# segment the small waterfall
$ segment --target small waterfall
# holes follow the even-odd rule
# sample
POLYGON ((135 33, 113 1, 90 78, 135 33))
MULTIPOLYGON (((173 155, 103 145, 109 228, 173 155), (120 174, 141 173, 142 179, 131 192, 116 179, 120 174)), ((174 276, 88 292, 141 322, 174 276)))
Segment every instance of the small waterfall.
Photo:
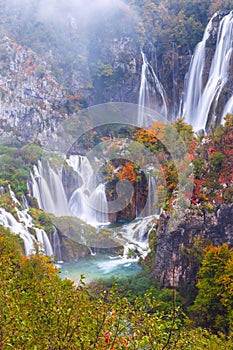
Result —
POLYGON ((54 229, 56 230, 54 230, 52 239, 53 247, 54 254, 56 258, 58 263, 62 262, 62 257, 61 244, 59 235, 56 228, 54 229))
POLYGON ((142 213, 142 216, 150 216, 154 214, 155 214, 156 208, 155 210, 156 194, 156 180, 153 176, 149 176, 148 179, 148 189, 147 202, 145 207, 142 213))
POLYGON ((54 253, 53 254, 53 249, 48 237, 46 233, 43 229, 35 228, 37 240, 40 244, 39 250, 44 254, 48 256, 52 256, 54 253))
POLYGON ((228 80, 229 65, 232 53, 232 46, 233 42, 232 38, 233 34, 233 12, 231 12, 222 19, 219 26, 215 51, 214 57, 213 57, 207 82, 203 90, 202 82, 203 76, 203 68, 205 64, 205 44, 208 39, 213 19, 217 14, 210 20, 204 35, 202 42, 198 44, 193 57, 188 75, 186 95, 184 101, 184 108, 183 115, 187 121, 191 123, 196 131, 202 129, 206 129, 211 121, 215 121, 215 111, 218 104, 218 101, 224 87, 228 80))
MULTIPOLYGON (((28 214, 28 210, 27 209, 22 211, 17 208, 16 209, 17 215, 24 228, 28 233, 31 237, 30 231, 27 229, 32 228, 35 230, 36 234, 37 240, 40 244, 40 248, 43 253, 48 256, 52 256, 53 254, 53 250, 51 244, 47 235, 45 231, 36 227, 34 227, 32 217, 28 214)), ((35 245, 35 240, 34 243, 35 245)))
POLYGON ((166 99, 165 91, 163 87, 153 69, 153 68, 148 61, 144 52, 141 51, 142 58, 143 62, 142 61, 141 80, 139 94, 139 98, 138 105, 139 103, 138 112, 138 124, 141 126, 147 126, 147 121, 144 115, 144 109, 145 107, 153 109, 157 109, 163 116, 167 118, 167 112, 168 114, 166 99), (156 97, 156 91, 159 95, 162 102, 160 106, 158 100, 156 97), (151 83, 149 82, 148 77, 151 77, 151 83))
POLYGON ((200 99, 201 99, 203 87, 203 72, 205 64, 205 57, 206 43, 210 35, 210 31, 213 25, 213 21, 217 14, 215 14, 211 19, 208 24, 205 30, 202 40, 196 47, 193 55, 191 61, 188 73, 186 78, 184 90, 183 116, 186 118, 187 122, 194 126, 197 116, 197 111, 200 99))
POLYGON ((36 244, 40 243, 40 249, 45 255, 49 256, 53 256, 53 250, 47 235, 45 231, 41 229, 34 227, 32 217, 28 213, 28 208, 21 210, 17 207, 21 206, 14 193, 11 188, 9 184, 9 191, 13 201, 17 205, 15 208, 19 221, 17 221, 15 217, 4 209, 0 207, 0 225, 5 226, 3 227, 8 228, 14 233, 20 235, 24 242, 24 249, 26 255, 35 254, 36 252, 36 244), (35 238, 30 232, 29 228, 33 228, 35 230, 37 241, 35 238))
POLYGON ((120 233, 122 234, 123 239, 125 239, 124 250, 124 256, 127 257, 130 250, 138 250, 136 251, 140 254, 136 254, 139 255, 134 259, 138 259, 140 257, 146 257, 149 251, 149 246, 148 237, 150 233, 154 228, 155 220, 158 217, 153 216, 147 217, 139 221, 136 221, 129 224, 125 226, 120 229, 120 233))
POLYGON ((8 185, 9 192, 12 199, 15 204, 19 204, 20 206, 20 203, 16 197, 15 193, 13 192, 10 185, 8 185))
POLYGON ((34 238, 30 233, 27 228, 21 223, 16 220, 13 215, 2 208, 0 208, 0 225, 5 226, 3 227, 8 228, 14 233, 20 235, 24 242, 24 246, 25 254, 27 255, 34 254, 35 252, 35 242, 36 242, 34 238))
POLYGON ((230 99, 227 102, 222 113, 221 120, 221 124, 224 124, 224 120, 225 116, 229 113, 232 114, 233 112, 233 94, 230 99))
POLYGON ((60 216, 70 215, 70 211, 68 205, 67 200, 61 178, 50 166, 49 163, 42 164, 39 160, 38 167, 34 165, 34 171, 35 172, 31 173, 32 191, 33 196, 37 199, 39 207, 45 211, 51 213, 55 215, 60 216))

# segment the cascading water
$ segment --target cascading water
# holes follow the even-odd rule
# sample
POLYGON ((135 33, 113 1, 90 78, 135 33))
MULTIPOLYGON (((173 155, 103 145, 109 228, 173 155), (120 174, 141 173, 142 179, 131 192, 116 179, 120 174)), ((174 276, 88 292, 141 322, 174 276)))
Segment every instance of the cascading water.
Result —
POLYGON ((93 170, 89 161, 86 157, 77 155, 71 155, 67 160, 67 164, 76 172, 79 179, 79 186, 73 192, 68 202, 67 198, 61 177, 54 171, 47 162, 44 167, 41 161, 38 163, 38 167, 34 166, 34 171, 31 175, 32 189, 32 194, 37 200, 40 208, 57 216, 74 216, 94 226, 105 224, 108 222, 108 210, 104 184, 99 184, 96 188, 93 179, 93 170))
POLYGON ((2 208, 0 208, 0 225, 5 226, 3 227, 8 228, 14 233, 20 235, 24 242, 24 246, 25 254, 28 255, 36 253, 36 245, 40 244, 39 245, 39 250, 43 253, 48 256, 53 256, 53 250, 48 237, 46 233, 43 229, 38 228, 34 226, 32 217, 28 213, 28 206, 24 199, 26 209, 22 210, 19 209, 20 203, 17 199, 14 192, 11 189, 9 184, 9 192, 13 201, 16 205, 15 210, 18 217, 18 221, 13 215, 2 208), (30 232, 30 227, 34 230, 36 235, 36 239, 30 232))
POLYGON ((155 204, 156 202, 156 180, 152 175, 148 176, 148 187, 147 202, 145 207, 143 210, 142 215, 143 217, 148 216, 155 214, 156 214, 155 204))
POLYGON ((50 256, 54 255, 52 246, 45 231, 42 229, 38 228, 34 228, 36 233, 37 240, 39 243, 39 250, 44 254, 48 256, 50 256))
POLYGON ((21 211, 17 208, 15 208, 20 222, 19 223, 12 214, 1 208, 0 209, 0 225, 5 226, 3 227, 8 228, 14 233, 20 235, 24 242, 24 249, 26 255, 34 254, 36 251, 35 247, 39 244, 39 250, 48 256, 53 256, 53 250, 47 235, 45 231, 41 229, 34 227, 32 222, 32 218, 27 212, 27 210, 21 211), (30 232, 29 228, 33 228, 35 231, 37 240, 30 232))
MULTIPOLYGON (((215 111, 218 104, 219 98, 225 85, 228 81, 229 67, 232 51, 233 42, 232 38, 233 34, 233 12, 231 12, 222 19, 219 26, 217 39, 214 57, 213 57, 207 82, 203 91, 203 69, 205 65, 205 44, 208 39, 213 20, 217 14, 210 20, 201 43, 199 43, 195 51, 190 67, 188 75, 187 86, 184 101, 184 106, 183 115, 187 121, 191 123, 196 131, 207 128, 210 121, 215 121, 215 111)), ((225 108, 224 113, 228 112, 225 108)), ((230 101, 228 106, 230 106, 230 101)))
POLYGON ((57 230, 55 227, 52 238, 52 244, 55 257, 56 255, 57 261, 58 263, 62 262, 62 258, 61 241, 57 230))
POLYGON ((23 224, 18 222, 11 213, 8 212, 2 208, 0 208, 0 225, 4 226, 5 228, 9 228, 13 233, 21 235, 20 236, 24 242, 24 246, 25 254, 28 255, 35 253, 35 244, 36 242, 34 238, 23 224))
POLYGON ((162 85, 154 71, 153 68, 148 61, 144 52, 141 51, 142 58, 143 62, 142 61, 141 79, 138 104, 139 104, 138 111, 138 124, 141 126, 149 126, 144 112, 145 107, 158 110, 166 119, 168 113, 166 100, 166 96, 165 91, 162 85), (156 92, 159 94, 161 102, 160 103, 156 97, 156 92), (150 84, 148 77, 152 78, 150 84))
POLYGON ((222 124, 224 123, 224 119, 227 114, 228 113, 232 114, 233 112, 233 94, 230 99, 227 102, 224 108, 221 118, 221 122, 222 124))
POLYGON ((81 180, 81 184, 73 193, 69 201, 69 207, 73 215, 88 223, 92 224, 93 226, 97 226, 108 222, 108 207, 104 184, 100 184, 96 187, 95 183, 93 181, 93 170, 88 158, 81 156, 71 155, 67 162, 74 170, 79 176, 81 180))
POLYGON ((145 258, 148 253, 149 249, 148 237, 150 233, 154 228, 154 224, 156 219, 159 217, 152 215, 138 221, 130 223, 130 224, 123 226, 120 230, 121 234, 122 232, 122 237, 127 240, 124 245, 124 257, 127 258, 129 254, 130 250, 135 252, 135 249, 137 253, 135 259, 135 260, 139 259, 139 257, 145 258))
POLYGON ((211 19, 208 24, 205 30, 202 41, 198 43, 195 49, 194 54, 192 57, 188 73, 186 78, 184 90, 183 116, 186 118, 187 122, 193 125, 195 122, 197 115, 197 111, 200 99, 201 99, 203 86, 203 72, 205 64, 206 43, 210 35, 210 31, 213 25, 213 21, 217 14, 215 14, 211 19))
POLYGON ((49 163, 42 164, 39 160, 38 167, 34 165, 34 171, 31 175, 32 190, 33 196, 37 199, 39 207, 45 211, 51 213, 55 215, 60 216, 70 215, 70 211, 68 205, 67 200, 61 178, 50 166, 49 163))

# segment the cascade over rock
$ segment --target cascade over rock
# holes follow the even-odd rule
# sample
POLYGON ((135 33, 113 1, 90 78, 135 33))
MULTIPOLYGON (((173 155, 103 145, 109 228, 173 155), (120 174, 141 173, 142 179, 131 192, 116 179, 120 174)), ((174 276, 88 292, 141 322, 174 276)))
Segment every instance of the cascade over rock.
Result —
POLYGON ((166 99, 166 94, 164 89, 161 83, 155 73, 152 66, 149 63, 144 52, 142 50, 141 53, 143 62, 142 63, 141 80, 139 94, 139 98, 138 105, 139 103, 138 112, 138 124, 144 127, 148 126, 147 120, 145 118, 144 108, 147 107, 151 109, 157 110, 166 119, 168 115, 168 109, 166 99))

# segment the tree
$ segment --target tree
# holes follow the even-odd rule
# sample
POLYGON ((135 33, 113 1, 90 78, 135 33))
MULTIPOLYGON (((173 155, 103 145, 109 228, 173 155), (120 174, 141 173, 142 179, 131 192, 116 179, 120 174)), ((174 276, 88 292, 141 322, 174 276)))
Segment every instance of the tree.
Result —
POLYGON ((224 244, 218 247, 212 246, 206 248, 203 261, 199 273, 199 280, 197 284, 198 290, 198 294, 193 305, 190 309, 193 314, 196 324, 205 327, 210 328, 216 332, 220 331, 228 334, 233 325, 233 280, 233 249, 229 249, 228 244, 224 244))

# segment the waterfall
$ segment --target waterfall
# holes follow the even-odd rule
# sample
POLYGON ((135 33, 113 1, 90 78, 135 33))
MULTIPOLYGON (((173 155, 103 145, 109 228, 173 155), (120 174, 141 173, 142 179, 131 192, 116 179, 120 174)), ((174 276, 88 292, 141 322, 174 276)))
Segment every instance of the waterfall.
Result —
POLYGON ((139 103, 138 112, 138 124, 141 126, 147 126, 147 121, 144 114, 144 109, 145 107, 153 109, 158 109, 163 116, 167 118, 167 107, 165 91, 162 85, 154 71, 153 68, 148 61, 144 52, 141 50, 142 59, 141 80, 139 94, 139 98, 138 105, 139 103), (160 106, 156 96, 156 90, 159 95, 162 103, 160 106), (152 78, 150 83, 148 77, 152 78), (152 83, 152 88, 151 86, 152 83))
POLYGON ((2 208, 0 208, 0 225, 4 226, 5 228, 9 228, 13 233, 17 234, 22 238, 24 242, 24 246, 25 254, 28 255, 35 253, 35 240, 28 230, 23 224, 18 222, 13 215, 2 208))
POLYGON ((17 221, 15 217, 4 209, 0 207, 0 225, 4 226, 5 228, 9 228, 12 232, 19 235, 24 241, 24 249, 27 256, 31 254, 35 254, 36 252, 35 246, 39 241, 40 249, 45 255, 49 256, 53 256, 53 250, 47 235, 45 231, 34 226, 32 217, 28 213, 28 208, 21 210, 17 207, 21 205, 17 199, 14 192, 11 189, 9 184, 9 191, 13 201, 16 205, 15 210, 19 221, 17 221), (30 232, 30 228, 33 228, 36 234, 37 241, 35 238, 30 232))
POLYGON ((104 184, 100 184, 96 186, 93 180, 93 170, 91 165, 89 161, 86 157, 73 155, 66 161, 74 170, 79 176, 81 184, 73 193, 69 201, 69 208, 73 215, 90 224, 96 226, 107 223, 108 221, 108 207, 104 184))
POLYGON ((212 61, 207 82, 203 90, 202 82, 203 76, 203 70, 205 63, 205 44, 208 39, 213 19, 218 14, 215 14, 210 21, 206 29, 202 42, 198 44, 193 57, 188 74, 187 87, 184 100, 184 108, 183 115, 187 121, 191 123, 196 131, 203 129, 205 130, 208 126, 209 120, 214 121, 215 116, 215 112, 221 92, 228 80, 229 65, 232 52, 233 20, 233 13, 231 12, 222 19, 219 26, 215 51, 212 61))
POLYGON ((227 114, 228 113, 232 114, 233 112, 233 94, 230 99, 227 102, 222 113, 221 119, 221 123, 224 124, 224 119, 227 114))
POLYGON ((205 30, 202 40, 196 47, 190 63, 189 71, 188 71, 185 83, 184 92, 183 117, 185 117, 188 123, 192 124, 194 126, 196 120, 197 114, 197 110, 199 102, 201 98, 203 86, 203 72, 205 64, 205 59, 206 43, 210 35, 210 31, 213 25, 213 21, 217 14, 215 14, 211 19, 208 24, 205 30))
POLYGON ((149 176, 148 179, 148 189, 147 202, 145 207, 143 211, 143 216, 149 216, 155 214, 155 210, 156 194, 156 180, 153 176, 149 176))
POLYGON ((61 216, 70 215, 70 211, 62 182, 61 175, 59 176, 50 166, 48 162, 43 164, 39 160, 38 166, 34 166, 34 170, 31 174, 32 192, 33 196, 37 199, 39 207, 45 211, 53 214, 57 216, 61 216))
POLYGON ((153 215, 152 215, 141 220, 133 222, 124 226, 120 230, 121 235, 122 233, 122 239, 125 240, 124 245, 124 257, 128 257, 129 250, 134 250, 136 249, 139 254, 138 255, 136 259, 140 257, 146 257, 149 251, 149 246, 148 237, 150 233, 154 228, 155 223, 155 219, 159 219, 153 215))
POLYGON ((67 163, 77 174, 79 186, 73 191, 68 203, 61 177, 52 169, 49 163, 38 162, 38 166, 34 166, 34 170, 31 174, 31 181, 32 195, 37 199, 39 207, 45 211, 52 213, 57 216, 74 216, 94 226, 108 223, 108 209, 107 200, 105 192, 105 185, 103 184, 96 185, 93 180, 94 176, 92 167, 87 157, 76 155, 72 155, 67 159, 67 163))
POLYGON ((52 238, 52 242, 54 254, 56 257, 58 263, 61 263, 62 261, 62 257, 61 244, 59 235, 57 230, 55 227, 52 238))
POLYGON ((43 229, 35 228, 35 229, 37 240, 39 243, 40 244, 39 249, 42 253, 48 256, 52 256, 54 253, 53 254, 53 249, 48 237, 46 233, 43 229))

